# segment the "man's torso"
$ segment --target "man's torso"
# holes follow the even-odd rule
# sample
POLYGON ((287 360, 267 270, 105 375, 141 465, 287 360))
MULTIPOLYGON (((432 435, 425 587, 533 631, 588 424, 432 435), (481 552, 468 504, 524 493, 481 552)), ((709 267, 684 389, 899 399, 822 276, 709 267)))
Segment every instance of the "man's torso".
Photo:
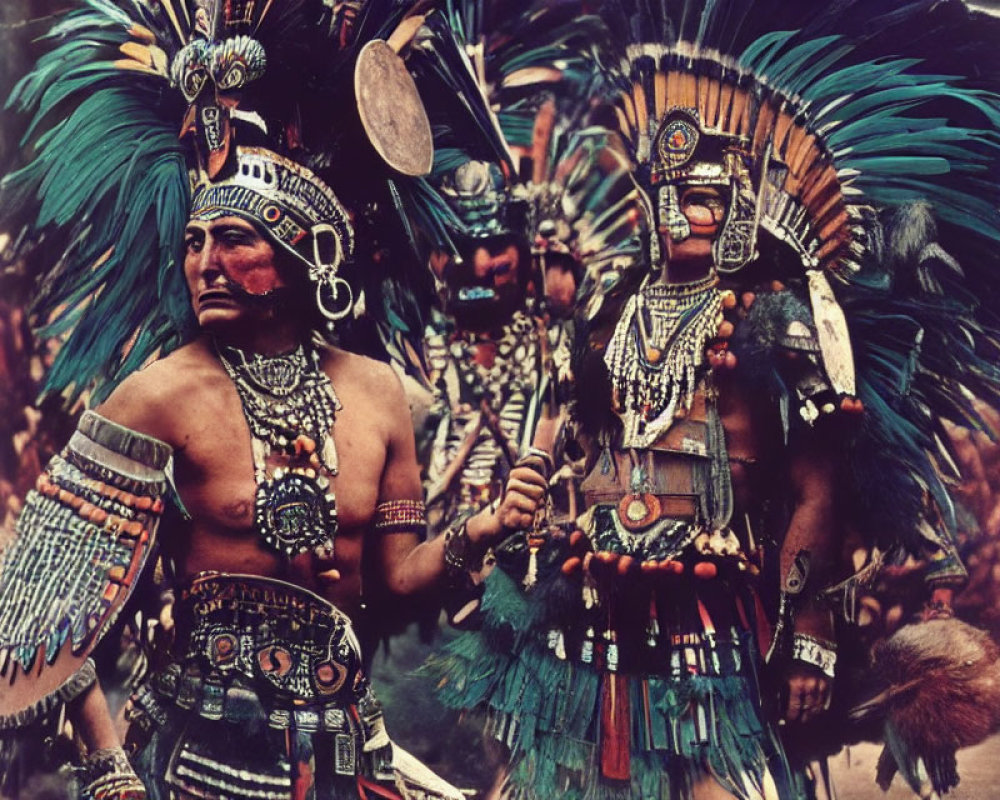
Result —
MULTIPOLYGON (((343 407, 337 414, 334 431, 340 470, 331 480, 339 518, 332 559, 307 552, 289 560, 265 545, 254 528, 256 485, 251 447, 251 438, 237 392, 208 343, 199 339, 149 368, 149 379, 160 395, 157 404, 161 418, 152 423, 158 434, 174 447, 174 480, 188 520, 160 533, 165 554, 173 560, 181 580, 208 570, 280 578, 316 592, 350 614, 356 610, 361 594, 362 544, 378 500, 381 480, 387 457, 387 410, 380 401, 374 362, 339 350, 325 352, 321 366, 331 379, 343 407)), ((270 456, 268 469, 281 466, 284 457, 270 456)))

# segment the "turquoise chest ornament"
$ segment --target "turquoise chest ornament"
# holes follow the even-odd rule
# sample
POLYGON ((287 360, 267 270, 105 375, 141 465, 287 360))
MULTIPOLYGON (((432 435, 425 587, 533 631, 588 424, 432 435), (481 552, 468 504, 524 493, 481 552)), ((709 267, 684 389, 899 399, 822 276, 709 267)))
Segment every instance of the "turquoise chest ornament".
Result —
POLYGON ((330 480, 338 472, 338 460, 333 435, 334 416, 341 406, 328 377, 319 366, 319 354, 300 346, 290 353, 274 356, 245 353, 238 349, 217 344, 216 349, 223 367, 235 385, 250 432, 256 484, 254 525, 264 544, 289 558, 311 550, 326 558, 333 557, 335 534, 338 526, 337 507, 330 480), (270 472, 268 459, 273 456, 286 463, 270 472))
POLYGON ((323 548, 324 555, 332 555, 333 538, 338 524, 336 503, 327 478, 293 470, 276 469, 273 478, 259 482, 255 502, 255 525, 264 543, 290 557, 311 549, 323 548))

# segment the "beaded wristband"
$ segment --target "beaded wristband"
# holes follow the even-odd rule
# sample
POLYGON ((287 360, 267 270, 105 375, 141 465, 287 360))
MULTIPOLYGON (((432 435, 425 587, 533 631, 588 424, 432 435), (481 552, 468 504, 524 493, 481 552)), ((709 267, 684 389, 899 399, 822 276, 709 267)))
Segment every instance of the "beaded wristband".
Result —
POLYGON ((124 751, 121 747, 96 750, 85 758, 78 773, 83 786, 79 796, 84 800, 144 800, 146 793, 144 786, 136 774, 124 751))
POLYGON ((444 533, 444 546, 443 553, 446 572, 450 578, 454 579, 464 576, 481 567, 481 563, 477 565, 471 563, 473 544, 467 530, 467 518, 449 528, 444 533))

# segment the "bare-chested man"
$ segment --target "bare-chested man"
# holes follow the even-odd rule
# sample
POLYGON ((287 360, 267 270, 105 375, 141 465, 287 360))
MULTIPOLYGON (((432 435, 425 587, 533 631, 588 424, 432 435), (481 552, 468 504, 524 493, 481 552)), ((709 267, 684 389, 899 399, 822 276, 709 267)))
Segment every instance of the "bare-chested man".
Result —
MULTIPOLYGON (((0 638, 8 648, 67 618, 72 634, 40 683, 22 675, 16 684, 22 706, 54 690, 59 700, 68 697, 84 659, 125 598, 154 536, 169 482, 179 499, 176 523, 161 525, 157 537, 177 588, 176 633, 170 656, 132 698, 133 763, 150 797, 200 796, 219 791, 237 796, 363 797, 367 788, 390 798, 417 786, 429 796, 461 796, 389 743, 351 625, 371 592, 412 595, 461 573, 505 532, 529 525, 546 484, 534 469, 517 466, 495 511, 483 512, 449 535, 421 544, 424 515, 413 434, 403 390, 390 367, 314 341, 313 335, 348 291, 335 269, 351 246, 349 222, 333 193, 311 172, 266 150, 243 149, 234 175, 197 188, 186 236, 184 271, 199 330, 194 340, 127 379, 94 413, 88 412, 70 446, 43 477, 21 525, 21 540, 4 563, 2 603, 9 608, 27 595, 42 598, 46 575, 31 566, 45 544, 34 523, 58 513, 70 515, 66 528, 86 541, 124 530, 102 565, 91 555, 91 589, 69 589, 75 603, 22 630, 5 616, 0 638)), ((73 714, 93 755, 91 786, 104 791, 142 791, 129 770, 99 690, 80 693, 73 714)))

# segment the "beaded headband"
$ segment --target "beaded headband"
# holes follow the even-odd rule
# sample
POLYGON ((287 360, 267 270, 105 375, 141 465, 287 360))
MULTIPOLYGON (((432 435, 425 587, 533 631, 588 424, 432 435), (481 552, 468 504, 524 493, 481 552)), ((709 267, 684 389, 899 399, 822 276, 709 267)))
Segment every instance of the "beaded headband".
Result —
POLYGON ((275 244, 293 255, 307 266, 310 278, 317 286, 317 300, 322 314, 334 320, 345 315, 351 306, 331 310, 330 303, 343 306, 343 302, 337 303, 340 291, 350 292, 346 282, 337 276, 338 267, 353 253, 353 230, 347 213, 331 189, 307 168, 264 148, 237 148, 236 167, 232 174, 220 180, 204 180, 196 186, 192 200, 190 218, 200 220, 209 220, 228 215, 238 216, 254 224, 275 244))

